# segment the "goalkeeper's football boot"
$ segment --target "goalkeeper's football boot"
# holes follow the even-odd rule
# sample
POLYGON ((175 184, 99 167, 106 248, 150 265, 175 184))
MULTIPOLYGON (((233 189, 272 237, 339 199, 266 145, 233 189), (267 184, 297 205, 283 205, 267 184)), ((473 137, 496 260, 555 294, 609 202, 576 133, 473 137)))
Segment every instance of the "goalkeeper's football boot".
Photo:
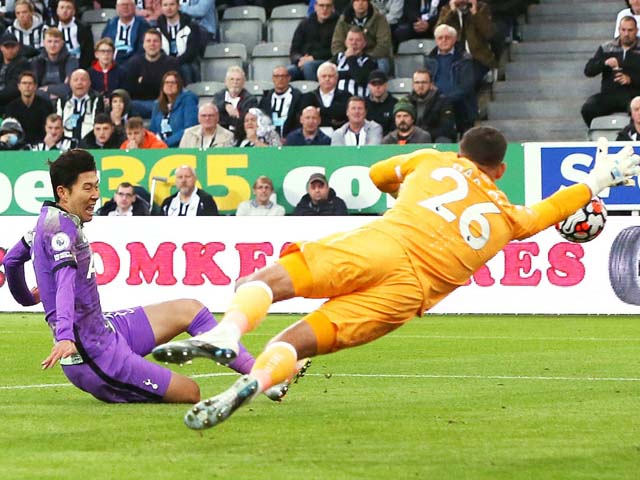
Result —
POLYGON ((152 351, 153 357, 158 361, 178 364, 182 364, 190 361, 196 358, 205 358, 213 360, 222 365, 227 365, 232 362, 238 356, 238 346, 235 342, 218 339, 204 338, 200 335, 189 339, 170 342, 155 347, 152 351))
POLYGON ((267 389, 263 392, 271 401, 280 402, 285 397, 289 390, 291 385, 298 382, 306 373, 311 363, 311 359, 307 358, 300 361, 301 365, 298 371, 291 379, 275 385, 267 389))
POLYGON ((186 414, 184 418, 184 422, 188 428, 196 430, 201 430, 210 428, 224 421, 236 410, 241 406, 249 402, 257 395, 259 387, 257 380, 249 375, 243 375, 226 391, 218 395, 199 402, 190 409, 186 414))

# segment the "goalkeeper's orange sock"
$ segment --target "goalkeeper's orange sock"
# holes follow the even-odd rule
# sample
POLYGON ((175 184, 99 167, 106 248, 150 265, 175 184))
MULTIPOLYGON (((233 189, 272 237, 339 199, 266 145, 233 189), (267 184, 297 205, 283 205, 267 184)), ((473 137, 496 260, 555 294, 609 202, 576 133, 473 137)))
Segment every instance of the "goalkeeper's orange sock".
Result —
POLYGON ((252 281, 244 284, 239 287, 232 298, 231 304, 216 329, 217 334, 226 334, 239 341, 240 337, 245 333, 252 330, 257 327, 266 315, 271 304, 272 304, 273 294, 270 287, 265 283, 261 281, 252 281))
POLYGON ((290 343, 282 342, 275 342, 267 346, 263 353, 259 355, 250 373, 250 375, 258 380, 259 386, 259 391, 262 392, 272 386, 283 382, 292 378, 298 372, 297 361, 297 351, 290 343))

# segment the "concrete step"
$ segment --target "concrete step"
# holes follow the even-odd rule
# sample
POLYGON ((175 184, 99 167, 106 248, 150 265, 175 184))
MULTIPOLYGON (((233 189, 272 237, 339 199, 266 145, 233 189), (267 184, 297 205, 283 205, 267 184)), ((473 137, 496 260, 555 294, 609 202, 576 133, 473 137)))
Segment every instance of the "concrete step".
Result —
MULTIPOLYGON (((610 26, 615 25, 615 21, 618 10, 613 13, 610 11, 605 13, 599 12, 595 12, 575 11, 571 13, 549 13, 529 14, 528 21, 529 25, 561 23, 565 24, 582 23, 596 23, 605 22, 610 26)), ((612 38, 614 29, 614 28, 610 27, 612 38)))
POLYGON ((588 41, 582 40, 527 40, 517 43, 511 45, 512 54, 547 53, 565 52, 570 53, 580 53, 585 54, 585 61, 595 53, 599 45, 607 41, 607 37, 594 38, 588 41))
POLYGON ((550 61, 548 62, 515 62, 506 65, 505 72, 506 81, 517 80, 555 78, 564 78, 571 79, 584 77, 584 69, 585 61, 550 61))
POLYGON ((546 61, 561 62, 579 62, 586 64, 587 60, 592 56, 595 52, 587 53, 565 52, 541 53, 512 53, 511 58, 511 63, 542 62, 546 61))
POLYGON ((492 126, 503 132, 509 142, 523 143, 528 142, 563 141, 586 141, 587 129, 581 118, 577 119, 571 119, 567 118, 554 122, 547 120, 530 119, 490 120, 479 123, 492 126))
POLYGON ((570 89, 564 84, 554 79, 536 79, 512 80, 495 83, 493 88, 496 95, 507 94, 518 94, 526 98, 535 98, 536 95, 542 92, 549 91, 557 92, 560 96, 568 94, 572 92, 594 93, 598 91, 600 87, 600 79, 583 77, 578 79, 572 79, 570 89))
POLYGON ((583 101, 576 99, 576 101, 532 100, 520 100, 505 102, 499 101, 493 102, 488 105, 488 120, 524 119, 548 119, 573 117, 577 116, 580 118, 580 111, 583 101))
POLYGON ((566 1, 550 2, 546 1, 542 3, 530 6, 528 11, 530 20, 540 16, 559 15, 569 15, 579 12, 601 14, 601 19, 612 18, 615 22, 615 17, 619 11, 626 7, 623 1, 614 0, 610 1, 598 1, 576 2, 566 1))
POLYGON ((535 24, 522 25, 522 32, 525 41, 574 39, 579 39, 590 40, 594 38, 609 38, 612 34, 613 30, 611 21, 603 22, 575 23, 567 24, 557 23, 535 24))

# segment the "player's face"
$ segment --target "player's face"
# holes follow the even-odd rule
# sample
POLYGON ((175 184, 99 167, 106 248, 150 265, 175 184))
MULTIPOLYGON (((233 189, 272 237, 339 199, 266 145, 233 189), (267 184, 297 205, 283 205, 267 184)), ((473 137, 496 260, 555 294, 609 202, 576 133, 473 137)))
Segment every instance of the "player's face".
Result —
POLYGON ((329 186, 325 183, 321 181, 313 181, 308 187, 308 192, 313 203, 317 203, 321 201, 327 200, 329 195, 329 186))
POLYGON ((33 19, 33 15, 29 9, 26 5, 21 4, 15 7, 15 16, 19 23, 22 28, 29 29, 32 25, 33 19))
POLYGON ((56 11, 59 21, 66 24, 74 17, 75 13, 75 9, 72 2, 62 1, 58 3, 56 11))
POLYGON ((57 141, 62 137, 63 129, 61 121, 46 121, 45 130, 46 134, 53 138, 57 141))
POLYGON ((108 142, 112 135, 114 130, 114 128, 111 124, 107 123, 96 123, 93 130, 97 142, 103 145, 108 142))
POLYGON ((84 222, 91 221, 96 203, 100 196, 97 172, 94 171, 90 172, 84 172, 79 175, 76 181, 70 189, 59 186, 57 190, 60 199, 59 204, 69 212, 77 216, 84 222))
POLYGON ((259 182, 253 189, 256 200, 259 204, 264 205, 270 201, 270 197, 273 192, 272 187, 268 183, 264 182, 259 182))
POLYGON ((163 0, 161 6, 162 13, 168 18, 173 18, 177 15, 178 11, 178 4, 177 0, 163 0))
POLYGON ((191 194, 195 187, 196 180, 195 176, 191 170, 187 168, 181 168, 176 171, 175 176, 176 186, 179 191, 184 194, 189 195, 191 194))
POLYGON ((428 74, 420 73, 415 73, 413 77, 413 89, 415 93, 419 96, 423 96, 427 94, 431 87, 431 82, 428 74))
POLYGON ((123 187, 121 185, 115 195, 115 200, 117 205, 120 210, 128 210, 134 202, 135 196, 134 192, 133 187, 123 187))
POLYGON ((45 51, 52 56, 58 55, 62 49, 64 44, 63 39, 59 38, 49 35, 45 35, 44 44, 45 51))
POLYGON ((29 98, 33 97, 35 93, 36 89, 36 84, 34 80, 29 76, 24 76, 18 83, 18 88, 22 96, 29 98))

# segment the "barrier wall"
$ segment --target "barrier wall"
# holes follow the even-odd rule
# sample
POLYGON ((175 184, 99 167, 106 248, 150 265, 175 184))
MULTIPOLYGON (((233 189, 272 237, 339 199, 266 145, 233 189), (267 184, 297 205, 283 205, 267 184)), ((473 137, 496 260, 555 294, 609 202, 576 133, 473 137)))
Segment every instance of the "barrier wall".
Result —
MULTIPOLYGON (((225 310, 236 279, 274 260, 285 243, 300 239, 314 239, 329 233, 353 228, 371 220, 365 217, 306 218, 302 217, 219 217, 207 219, 206 226, 198 218, 154 217, 98 217, 86 225, 87 236, 92 242, 103 307, 108 310, 184 297, 198 298, 214 311, 225 310)), ((470 284, 460 288, 433 309, 432 313, 507 314, 640 314, 640 306, 619 300, 610 283, 609 255, 615 240, 625 227, 639 228, 635 217, 610 217, 602 235, 588 244, 567 243, 551 228, 526 241, 511 243, 474 276, 470 284)), ((3 217, 0 233, 0 247, 8 248, 20 239, 21 234, 33 226, 33 217, 3 217)), ((319 301, 294 299, 273 306, 272 312, 307 312, 319 305, 319 301)), ((0 311, 24 311, 11 297, 0 269, 0 311)), ((636 265, 640 245, 628 244, 622 249, 627 261, 616 263, 616 268, 636 265)), ((627 280, 637 291, 638 273, 632 267, 627 280)), ((32 268, 25 268, 30 274, 30 281, 33 285, 32 268)))
MULTIPOLYGON (((305 192, 306 182, 311 173, 324 172, 339 196, 344 199, 352 214, 379 214, 387 209, 387 196, 380 193, 369 179, 368 167, 375 162, 397 154, 414 151, 416 146, 385 145, 356 148, 352 147, 303 147, 223 149, 202 150, 190 149, 117 151, 94 151, 101 177, 101 192, 104 201, 111 198, 119 183, 125 181, 150 189, 153 176, 168 177, 168 184, 157 183, 154 197, 158 204, 176 190, 171 188, 175 183, 173 173, 176 167, 187 164, 196 168, 201 186, 214 196, 220 212, 233 215, 239 202, 250 198, 253 181, 260 175, 268 175, 276 187, 277 200, 290 213, 305 192)), ((42 201, 52 198, 46 161, 57 157, 58 152, 5 152, 0 157, 0 214, 9 215, 38 214, 42 201)), ((509 145, 507 159, 509 166, 506 176, 498 183, 513 202, 522 203, 524 198, 523 150, 521 144, 509 145)), ((458 145, 438 144, 439 150, 456 150, 458 145)))

